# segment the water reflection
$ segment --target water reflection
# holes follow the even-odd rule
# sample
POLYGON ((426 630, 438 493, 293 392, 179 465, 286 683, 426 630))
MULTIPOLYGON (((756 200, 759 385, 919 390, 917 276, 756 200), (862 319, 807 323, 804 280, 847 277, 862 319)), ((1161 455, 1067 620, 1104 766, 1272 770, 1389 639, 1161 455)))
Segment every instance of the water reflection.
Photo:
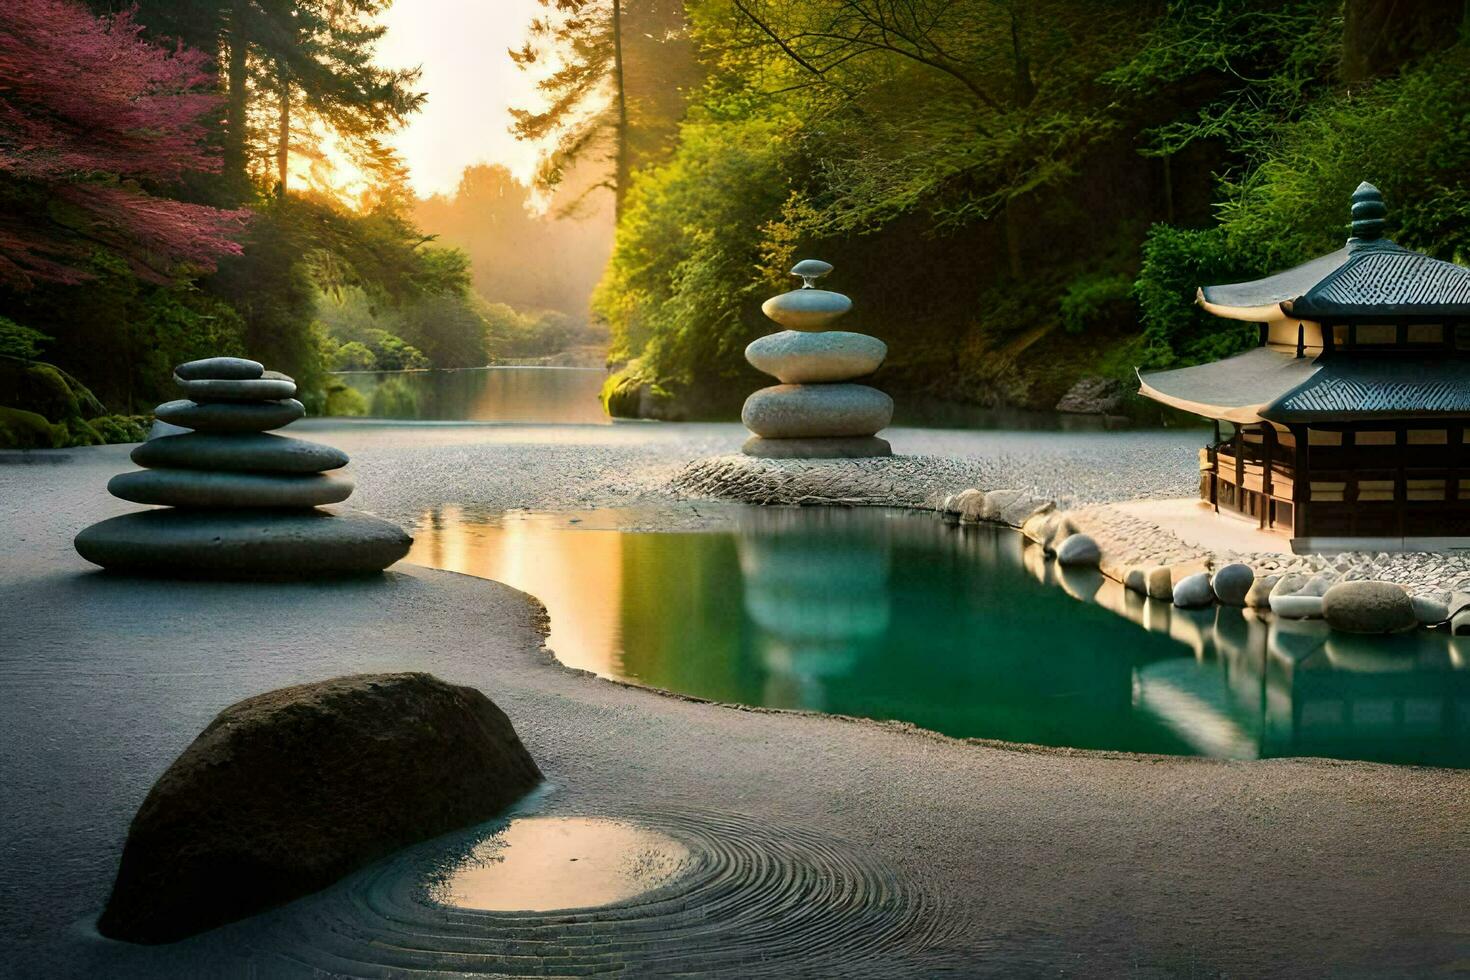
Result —
POLYGON ((685 869, 692 856, 686 845, 651 829, 608 819, 561 817, 529 817, 513 819, 510 824, 472 847, 458 863, 443 872, 429 888, 435 902, 459 908, 495 911, 539 911, 596 907, 626 900, 669 883, 685 869))
POLYGON ((609 424, 598 397, 606 373, 600 369, 537 367, 488 367, 467 369, 400 372, 345 372, 336 376, 363 396, 370 416, 396 419, 609 424))
POLYGON ((826 688, 839 679, 862 669, 863 659, 877 651, 891 624, 889 581, 890 540, 885 536, 868 538, 832 533, 828 523, 816 523, 810 513, 798 510, 757 510, 743 515, 736 546, 744 588, 744 611, 754 628, 753 647, 766 672, 763 703, 774 707, 827 708, 826 688))
POLYGON ((609 676, 716 700, 903 720, 949 734, 1068 746, 1249 758, 1305 754, 1470 767, 1470 661, 1459 640, 1428 630, 1386 639, 1333 634, 1320 622, 1274 621, 1238 609, 1184 610, 1142 598, 1095 573, 1060 570, 1013 532, 988 527, 954 528, 925 516, 870 510, 753 508, 740 513, 732 529, 706 533, 643 533, 618 531, 615 515, 592 530, 566 516, 530 515, 485 521, 445 507, 425 515, 409 560, 504 581, 543 599, 551 615, 550 646, 565 663, 609 676))

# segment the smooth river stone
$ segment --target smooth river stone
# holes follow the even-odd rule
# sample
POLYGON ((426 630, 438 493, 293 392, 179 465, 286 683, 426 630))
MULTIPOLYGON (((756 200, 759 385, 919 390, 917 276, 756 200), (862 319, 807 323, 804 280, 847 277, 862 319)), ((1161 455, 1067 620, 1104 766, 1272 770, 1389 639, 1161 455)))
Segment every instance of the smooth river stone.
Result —
POLYGON ((244 380, 220 380, 216 379, 186 380, 176 376, 175 381, 192 400, 199 401, 246 401, 290 399, 296 394, 296 384, 285 377, 244 380))
POLYGON ((876 371, 887 355, 887 345, 882 341, 864 334, 842 331, 809 332, 786 330, 759 338, 747 346, 745 353, 747 361, 759 370, 787 384, 838 382, 864 377, 876 371))
POLYGON ((186 432, 153 439, 137 446, 131 453, 132 462, 142 467, 292 473, 317 473, 340 468, 348 463, 348 455, 333 447, 299 439, 262 433, 223 434, 186 432))
POLYGON ((754 434, 768 438, 789 438, 871 436, 888 425, 892 418, 893 401, 887 394, 867 386, 855 384, 779 385, 758 390, 748 397, 742 409, 742 421, 754 434))
POLYGON ((207 432, 258 432, 282 427, 301 418, 305 413, 302 403, 294 399, 242 403, 219 402, 199 403, 186 398, 163 403, 154 410, 157 418, 172 425, 207 432))
POLYGON ((852 303, 848 297, 840 293, 814 288, 802 288, 777 295, 766 300, 762 306, 762 312, 770 319, 789 329, 796 330, 821 330, 844 315, 851 309, 852 303))
POLYGON ((782 438, 770 439, 752 435, 743 445, 742 452, 748 456, 773 459, 804 458, 861 458, 887 456, 892 455, 891 445, 885 440, 874 436, 857 437, 809 438, 782 438))
POLYGON ((189 510, 157 509, 126 514, 90 526, 75 536, 75 548, 84 559, 109 569, 141 573, 174 573, 248 578, 267 577, 301 578, 378 572, 407 555, 413 538, 396 525, 362 513, 335 514, 324 510, 189 510))
POLYGON ((118 474, 110 479, 107 489, 113 496, 137 503, 192 508, 239 508, 309 507, 340 502, 352 494, 353 482, 343 477, 314 474, 286 474, 208 471, 191 469, 150 469, 118 474))
POLYGON ((265 372, 264 367, 260 362, 236 357, 212 357, 183 363, 174 369, 178 379, 187 380, 219 379, 226 380, 246 380, 260 378, 265 372))
POLYGON ((834 267, 830 263, 816 259, 806 259, 800 261, 790 270, 790 274, 801 277, 814 279, 824 277, 832 272, 834 267))

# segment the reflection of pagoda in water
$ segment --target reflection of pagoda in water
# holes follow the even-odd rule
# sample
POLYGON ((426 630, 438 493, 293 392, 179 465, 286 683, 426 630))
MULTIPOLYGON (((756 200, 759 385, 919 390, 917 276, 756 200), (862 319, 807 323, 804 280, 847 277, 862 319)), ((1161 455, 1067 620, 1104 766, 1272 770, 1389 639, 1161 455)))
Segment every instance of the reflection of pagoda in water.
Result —
POLYGON ((852 518, 850 511, 795 511, 760 510, 743 518, 738 545, 746 614, 758 630, 751 647, 768 672, 765 701, 766 705, 820 709, 827 706, 826 684, 855 670, 864 656, 879 645, 890 624, 888 585, 890 548, 886 535, 833 534, 852 518), (814 526, 814 513, 821 513, 820 526, 814 526))
POLYGON ((1173 616, 1170 632, 1195 631, 1196 657, 1161 660, 1139 666, 1135 673, 1136 702, 1199 752, 1235 758, 1318 756, 1461 765, 1470 745, 1470 660, 1451 636, 1425 631, 1393 637, 1369 637, 1333 632, 1322 621, 1264 620, 1231 608, 1195 617, 1173 616))

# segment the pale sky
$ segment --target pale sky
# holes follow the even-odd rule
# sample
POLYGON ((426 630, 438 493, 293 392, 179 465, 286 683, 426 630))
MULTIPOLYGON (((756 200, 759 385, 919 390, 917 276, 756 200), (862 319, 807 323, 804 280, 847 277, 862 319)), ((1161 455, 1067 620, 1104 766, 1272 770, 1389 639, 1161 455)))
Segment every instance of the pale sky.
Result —
POLYGON ((426 105, 390 141, 409 164, 414 191, 421 196, 454 191, 464 166, 478 162, 501 162, 524 181, 533 173, 537 151, 534 145, 520 142, 508 133, 508 107, 528 107, 536 104, 533 78, 510 62, 505 49, 522 45, 530 20, 543 10, 537 0, 397 0, 383 17, 388 29, 379 46, 378 62, 393 67, 422 66, 421 89, 427 92, 426 105))

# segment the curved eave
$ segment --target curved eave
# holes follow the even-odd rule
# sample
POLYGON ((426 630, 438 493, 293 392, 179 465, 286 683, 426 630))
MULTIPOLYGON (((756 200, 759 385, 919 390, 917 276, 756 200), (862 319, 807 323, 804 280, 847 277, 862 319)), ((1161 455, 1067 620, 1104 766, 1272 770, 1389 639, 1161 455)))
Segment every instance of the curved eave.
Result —
POLYGON ((1251 424, 1263 421, 1260 412, 1266 408, 1265 404, 1242 406, 1224 406, 1189 400, 1184 398, 1169 395, 1150 386, 1137 371, 1140 383, 1139 394, 1165 405, 1199 416, 1240 424, 1251 424))
POLYGON ((1162 404, 1205 417, 1240 424, 1264 422, 1263 410, 1310 378, 1318 369, 1317 358, 1298 357, 1292 352, 1258 347, 1215 362, 1148 373, 1137 372, 1140 384, 1139 393, 1162 404))
POLYGON ((1209 302, 1205 297, 1202 287, 1197 292, 1197 303, 1204 310, 1216 316, 1228 319, 1260 323, 1287 318, 1291 315, 1285 308, 1286 303, 1272 303, 1256 306, 1232 306, 1209 302))

